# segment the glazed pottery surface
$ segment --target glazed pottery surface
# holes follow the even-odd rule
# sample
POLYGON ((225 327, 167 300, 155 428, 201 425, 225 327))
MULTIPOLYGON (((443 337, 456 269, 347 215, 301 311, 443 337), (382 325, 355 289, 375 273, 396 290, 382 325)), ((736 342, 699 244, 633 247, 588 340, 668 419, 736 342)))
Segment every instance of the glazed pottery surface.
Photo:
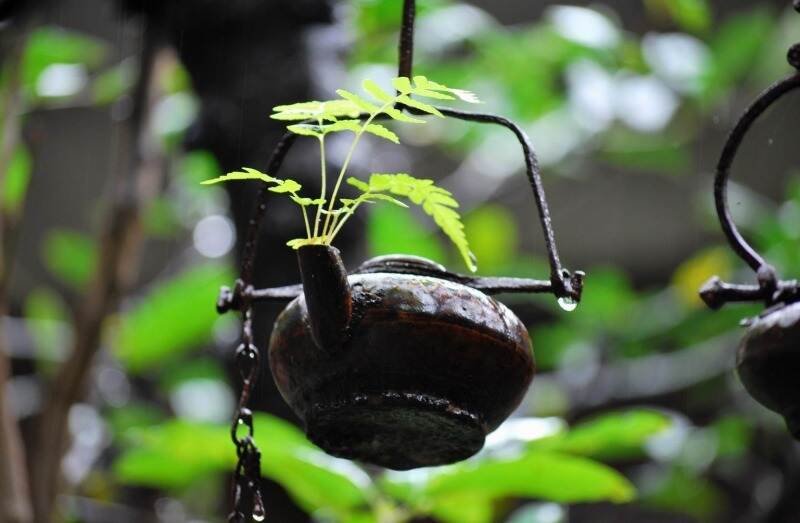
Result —
POLYGON ((309 438, 330 454, 400 470, 449 463, 464 459, 481 450, 486 434, 495 429, 519 405, 534 375, 534 360, 527 329, 507 307, 492 298, 465 285, 436 277, 388 273, 354 274, 346 277, 352 301, 350 321, 336 346, 319 347, 315 340, 305 294, 292 301, 277 319, 270 341, 269 356, 273 377, 284 398, 305 423, 309 438))
POLYGON ((800 363, 800 303, 795 303, 790 305, 768 312, 752 321, 737 353, 737 369, 741 380, 748 392, 758 401, 768 408, 785 416, 789 429, 796 439, 800 439, 800 363))

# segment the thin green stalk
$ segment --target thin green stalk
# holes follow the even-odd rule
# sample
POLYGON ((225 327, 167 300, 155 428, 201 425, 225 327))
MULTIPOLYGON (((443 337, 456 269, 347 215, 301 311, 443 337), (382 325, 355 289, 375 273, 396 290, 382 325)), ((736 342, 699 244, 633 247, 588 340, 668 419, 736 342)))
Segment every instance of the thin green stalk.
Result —
POLYGON ((307 238, 311 239, 311 231, 307 212, 305 206, 301 206, 301 208, 303 215, 305 226, 307 238))
MULTIPOLYGON (((344 218, 337 224, 336 219, 332 226, 332 231, 330 235, 330 242, 332 242, 338 234, 339 232, 347 221, 355 212, 361 202, 358 202, 353 205, 352 212, 346 214, 344 218)), ((338 215, 334 218, 338 219, 338 215)))
MULTIPOLYGON (((356 134, 340 171, 335 185, 332 194, 328 210, 329 212, 333 211, 337 195, 343 179, 352 157, 361 137, 364 133, 366 129, 376 116, 392 105, 396 102, 395 98, 387 102, 374 113, 370 114, 369 118, 365 121, 361 128, 356 134)), ((331 214, 327 214, 323 228, 323 236, 329 236, 329 232, 332 227, 329 223, 331 214)), ((332 238, 328 238, 327 243, 330 244, 332 238)))
MULTIPOLYGON (((315 216, 314 225, 314 237, 317 237, 318 233, 319 224, 324 204, 324 199, 326 195, 326 163, 324 139, 324 134, 319 136, 321 172, 321 188, 320 199, 315 216)), ((322 126, 322 122, 320 120, 320 126, 322 126)))

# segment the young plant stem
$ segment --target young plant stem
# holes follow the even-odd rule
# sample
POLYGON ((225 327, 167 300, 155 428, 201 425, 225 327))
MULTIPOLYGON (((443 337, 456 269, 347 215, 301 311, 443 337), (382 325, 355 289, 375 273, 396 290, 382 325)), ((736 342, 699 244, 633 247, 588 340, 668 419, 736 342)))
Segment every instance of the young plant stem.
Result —
MULTIPOLYGON (((320 154, 321 180, 320 202, 317 207, 315 218, 313 233, 314 238, 318 236, 319 223, 321 218, 327 188, 326 187, 327 178, 326 171, 326 160, 325 151, 324 134, 319 136, 320 154)), ((322 121, 319 119, 319 125, 322 126, 322 121)))
MULTIPOLYGON (((347 213, 341 221, 337 223, 338 215, 334 218, 336 219, 332 227, 332 231, 330 235, 330 242, 332 242, 338 234, 344 225, 347 221, 355 212, 359 206, 363 202, 358 201, 352 206, 351 212, 347 213)), ((364 195, 369 194, 368 192, 364 195)))
POLYGON ((311 232, 309 220, 306 208, 305 206, 301 205, 301 208, 304 220, 305 228, 307 237, 310 238, 311 236, 311 232))
MULTIPOLYGON (((369 125, 373 121, 375 117, 383 112, 397 101, 396 97, 387 102, 376 111, 369 116, 356 134, 348 152, 339 174, 331 196, 331 200, 327 212, 332 213, 338 192, 354 152, 362 136, 369 125)), ((327 236, 326 244, 330 245, 332 239, 329 234, 334 228, 338 219, 338 215, 334 217, 333 224, 330 224, 331 213, 326 216, 323 228, 323 236, 327 236)))

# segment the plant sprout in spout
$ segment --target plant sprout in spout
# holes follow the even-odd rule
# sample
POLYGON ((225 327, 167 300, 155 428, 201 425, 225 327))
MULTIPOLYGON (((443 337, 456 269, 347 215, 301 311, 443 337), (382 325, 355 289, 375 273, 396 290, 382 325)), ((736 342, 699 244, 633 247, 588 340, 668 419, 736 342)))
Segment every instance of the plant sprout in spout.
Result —
POLYGON ((453 242, 470 271, 476 271, 475 259, 470 251, 456 201, 450 192, 434 184, 433 180, 417 179, 405 173, 372 173, 366 181, 355 177, 346 177, 355 150, 364 134, 370 134, 399 144, 399 139, 395 133, 376 121, 383 118, 410 124, 424 124, 425 120, 406 114, 400 107, 410 107, 415 114, 424 114, 442 117, 441 111, 413 97, 441 100, 460 100, 478 104, 478 98, 471 92, 447 87, 418 75, 412 80, 405 77, 395 78, 392 83, 397 92, 390 95, 371 80, 365 80, 362 85, 371 99, 340 89, 336 100, 304 102, 274 107, 273 119, 294 122, 286 127, 292 133, 316 138, 319 142, 321 192, 316 198, 301 195, 302 184, 290 179, 279 179, 252 168, 247 168, 204 182, 206 184, 238 180, 259 180, 267 184, 272 192, 286 195, 301 208, 307 236, 289 241, 288 245, 296 249, 308 245, 331 245, 348 220, 362 204, 383 201, 406 208, 405 200, 420 206, 453 242), (325 141, 327 135, 338 132, 353 132, 354 138, 329 193, 325 141), (353 198, 344 198, 340 194, 344 180, 359 193, 353 198))

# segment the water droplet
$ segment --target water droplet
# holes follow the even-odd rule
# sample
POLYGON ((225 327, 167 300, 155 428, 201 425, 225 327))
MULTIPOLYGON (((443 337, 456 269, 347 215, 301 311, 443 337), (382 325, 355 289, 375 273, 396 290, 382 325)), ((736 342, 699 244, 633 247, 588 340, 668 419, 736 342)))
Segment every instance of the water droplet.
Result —
POLYGON ((577 308, 578 304, 573 298, 569 297, 560 297, 557 301, 559 305, 564 311, 569 312, 573 311, 577 308))
POLYGON ((256 491, 255 494, 254 504, 252 512, 252 519, 255 521, 260 522, 264 521, 266 517, 266 513, 261 496, 259 491, 256 491))

